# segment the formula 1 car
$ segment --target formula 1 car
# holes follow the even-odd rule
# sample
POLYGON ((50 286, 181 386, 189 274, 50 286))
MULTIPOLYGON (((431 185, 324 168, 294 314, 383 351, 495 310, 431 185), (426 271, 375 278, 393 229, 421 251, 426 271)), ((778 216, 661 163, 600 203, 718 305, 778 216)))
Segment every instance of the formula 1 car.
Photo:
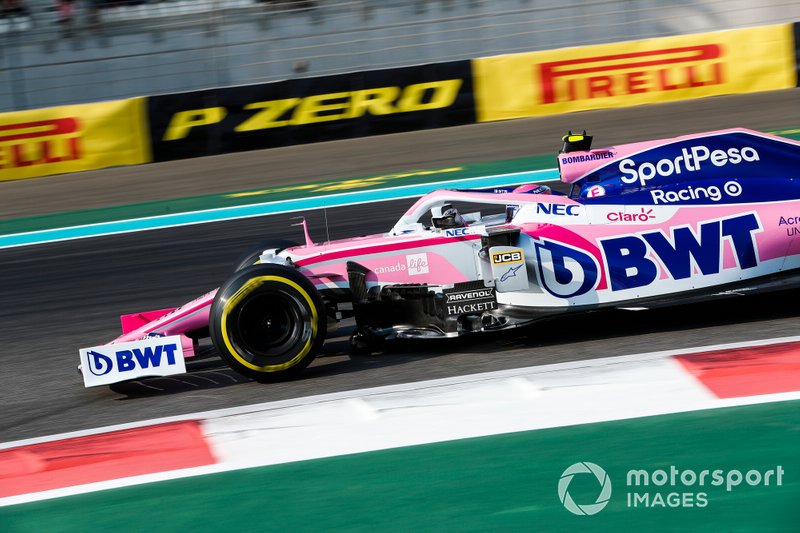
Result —
POLYGON ((800 278, 800 144, 796 141, 744 129, 733 129, 591 150, 590 135, 566 135, 558 159, 560 179, 571 187, 569 194, 559 194, 537 184, 501 191, 436 191, 420 198, 387 233, 316 244, 307 235, 304 246, 278 240, 258 247, 220 287, 179 308, 122 316, 123 335, 106 345, 80 351, 87 387, 151 375, 164 375, 184 371, 183 358, 193 356, 198 338, 209 335, 220 356, 236 371, 262 382, 294 376, 309 364, 321 348, 329 325, 345 318, 355 318, 354 346, 364 346, 381 339, 450 337, 513 328, 550 316, 605 308, 646 308, 795 286, 800 278), (462 212, 457 205, 477 206, 491 213, 462 212))

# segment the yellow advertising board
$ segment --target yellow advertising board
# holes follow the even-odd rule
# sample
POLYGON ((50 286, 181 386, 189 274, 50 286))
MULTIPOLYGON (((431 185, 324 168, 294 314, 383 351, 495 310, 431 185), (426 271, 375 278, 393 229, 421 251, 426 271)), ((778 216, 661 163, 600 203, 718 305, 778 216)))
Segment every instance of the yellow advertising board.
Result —
POLYGON ((147 129, 145 121, 145 98, 132 99, 10 112, 0 114, 0 181, 26 178, 102 168, 112 166, 146 163, 150 160, 147 129))
POLYGON ((796 79, 792 28, 789 24, 706 33, 482 58, 473 60, 477 114, 480 122, 564 113, 585 110, 663 102, 717 95, 762 91, 794 87, 796 79))

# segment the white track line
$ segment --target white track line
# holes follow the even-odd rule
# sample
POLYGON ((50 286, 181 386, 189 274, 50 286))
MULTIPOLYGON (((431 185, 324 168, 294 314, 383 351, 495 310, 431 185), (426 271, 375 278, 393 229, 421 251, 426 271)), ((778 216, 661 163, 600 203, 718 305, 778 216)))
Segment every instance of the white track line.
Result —
POLYGON ((719 400, 672 358, 678 355, 800 341, 800 337, 784 337, 765 340, 706 346, 546 365, 335 393, 190 414, 0 444, 2 449, 182 420, 200 420, 207 440, 218 462, 214 465, 150 474, 3 498, 0 506, 10 505, 146 483, 275 464, 475 437, 683 412, 800 399, 800 391, 719 400))

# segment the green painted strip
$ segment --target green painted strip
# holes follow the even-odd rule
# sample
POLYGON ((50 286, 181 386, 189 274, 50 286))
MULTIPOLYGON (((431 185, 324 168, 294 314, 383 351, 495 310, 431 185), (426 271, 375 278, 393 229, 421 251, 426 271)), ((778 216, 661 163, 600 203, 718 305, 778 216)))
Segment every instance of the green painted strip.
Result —
MULTIPOLYGON (((5 532, 108 531, 374 531, 666 531, 797 530, 800 519, 800 456, 797 452, 797 436, 800 431, 800 400, 584 425, 446 442, 181 479, 0 508, 0 524, 5 532), (665 508, 627 507, 627 471, 632 469, 669 470, 671 464, 680 470, 770 470, 780 465, 784 470, 781 486, 749 486, 745 483, 729 492, 724 487, 633 487, 639 493, 706 492, 707 507, 665 508), (575 516, 564 509, 557 495, 558 481, 567 466, 584 460, 595 463, 607 470, 613 489, 609 505, 595 516, 575 516)), ((600 485, 589 474, 575 477, 568 490, 578 504, 593 502, 600 485)))
POLYGON ((288 213, 316 209, 419 197, 443 187, 462 189, 483 188, 544 182, 558 179, 557 170, 542 170, 438 182, 343 193, 227 207, 108 222, 6 235, 0 235, 0 248, 23 246, 59 241, 174 227, 191 224, 209 223, 282 213, 288 213))
POLYGON ((310 198, 355 191, 367 191, 384 188, 472 178, 498 174, 506 174, 551 168, 555 165, 554 156, 538 156, 509 160, 463 165, 441 169, 429 169, 342 180, 314 182, 309 184, 276 186, 268 188, 150 202, 6 220, 0 221, 0 235, 5 235, 91 224, 213 209, 303 198, 310 198))
MULTIPOLYGON (((251 205, 266 202, 317 197, 346 192, 375 190, 381 188, 433 183, 437 182, 547 169, 555 167, 555 154, 551 154, 505 160, 468 164, 445 168, 413 170, 406 172, 339 180, 332 180, 296 185, 282 185, 261 189, 254 189, 215 194, 108 207, 4 220, 0 220, 0 236, 52 229, 181 213, 228 207, 251 205)), ((789 138, 800 140, 800 129, 784 129, 770 132, 789 138)))

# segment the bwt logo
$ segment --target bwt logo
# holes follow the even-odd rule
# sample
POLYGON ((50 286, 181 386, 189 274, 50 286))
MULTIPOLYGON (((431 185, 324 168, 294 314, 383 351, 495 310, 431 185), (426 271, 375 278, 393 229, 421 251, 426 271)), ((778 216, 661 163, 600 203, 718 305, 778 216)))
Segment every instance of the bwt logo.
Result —
POLYGON ((671 235, 667 235, 661 230, 605 239, 601 243, 607 264, 611 290, 615 291, 646 286, 658 281, 660 272, 659 263, 663 265, 673 280, 687 279, 695 275, 712 275, 720 273, 722 266, 722 248, 725 241, 730 241, 740 271, 756 267, 759 263, 754 234, 762 229, 755 214, 749 213, 744 215, 700 223, 696 234, 690 227, 676 227, 671 230, 671 235), (659 261, 650 258, 651 251, 659 261))
POLYGON ((541 82, 542 104, 549 104, 566 101, 663 91, 723 84, 724 80, 722 63, 723 49, 719 44, 702 45, 609 55, 543 63, 538 65, 541 82))
POLYGON ((0 125, 0 169, 25 167, 42 164, 63 162, 81 159, 80 133, 80 123, 76 117, 69 117, 49 120, 0 125))
MULTIPOLYGON (((747 214, 700 223, 696 231, 688 226, 674 227, 668 233, 658 230, 607 238, 600 241, 606 267, 610 289, 616 291, 647 286, 660 281, 661 265, 672 280, 719 274, 723 268, 723 244, 729 242, 736 260, 736 268, 743 271, 760 265, 754 235, 763 228, 754 213, 747 214)), ((537 257, 539 280, 543 289, 558 298, 571 298, 586 294, 597 286, 600 278, 600 268, 594 256, 579 248, 542 238, 534 241, 537 257)))
POLYGON ((136 348, 129 350, 120 350, 109 356, 94 350, 87 352, 90 372, 96 376, 102 376, 107 374, 115 368, 120 372, 132 371, 138 368, 142 369, 176 365, 176 354, 178 347, 174 344, 166 344, 153 347, 136 348))
POLYGON ((598 283, 600 269, 597 262, 593 256, 578 248, 546 239, 542 239, 534 242, 537 258, 538 272, 541 285, 545 290, 554 296, 561 298, 569 298, 579 296, 592 290, 598 283))

